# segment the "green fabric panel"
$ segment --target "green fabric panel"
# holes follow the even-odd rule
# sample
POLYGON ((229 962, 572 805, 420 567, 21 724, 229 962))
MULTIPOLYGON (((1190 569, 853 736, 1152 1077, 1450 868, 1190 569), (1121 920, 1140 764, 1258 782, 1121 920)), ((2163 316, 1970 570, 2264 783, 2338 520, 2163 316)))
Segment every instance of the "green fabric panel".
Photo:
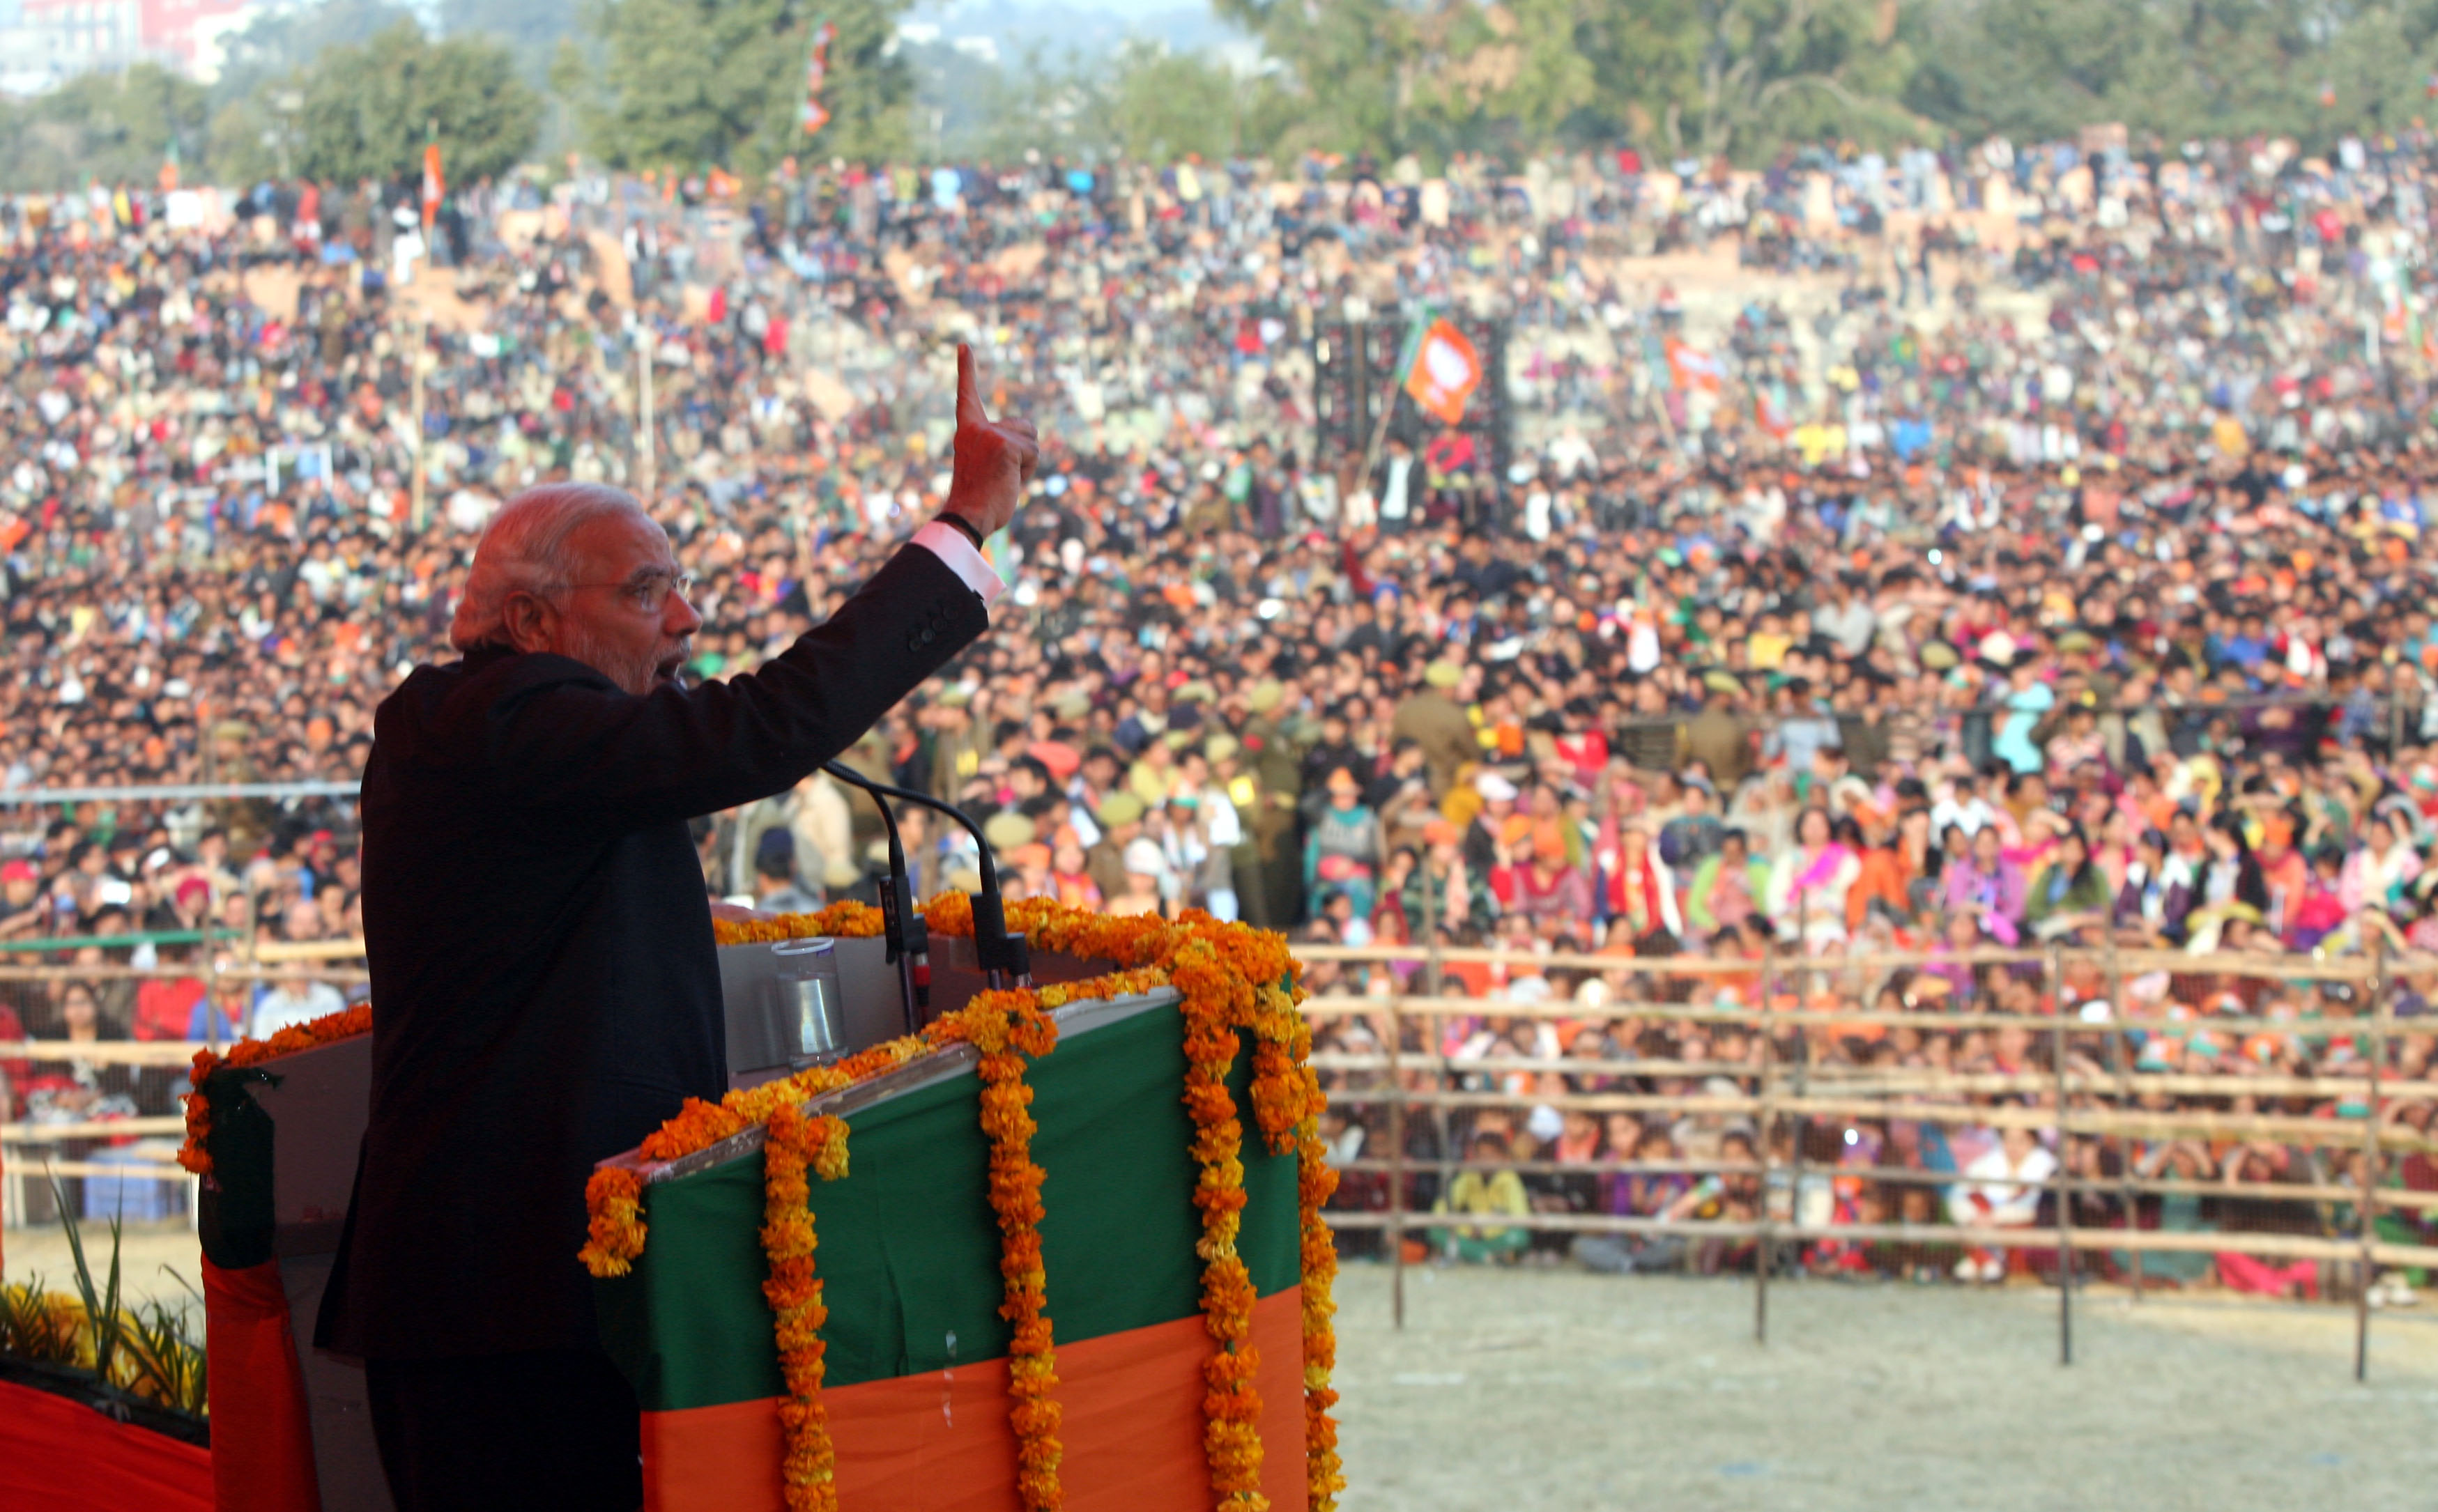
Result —
MULTIPOLYGON (((1000 1318, 999 1236, 987 1202, 987 1145, 978 1126, 979 1080, 968 1075, 861 1112, 851 1119, 849 1177, 811 1187, 828 1316, 826 1382, 836 1387, 1003 1356, 1010 1332, 1000 1318)), ((1189 1316, 1199 1305, 1191 1123, 1182 1103, 1182 1020, 1173 1010, 1150 1011, 1067 1041, 1030 1071, 1038 1131, 1033 1152, 1045 1170, 1043 1234, 1051 1314, 1061 1341, 1078 1341, 1189 1316)), ((646 1189, 647 1243, 632 1275, 595 1285, 604 1343, 634 1382, 645 1411, 679 1410, 776 1396, 784 1391, 761 1286, 762 1164, 758 1155, 646 1189)), ((1247 1204, 1241 1246, 1260 1295, 1290 1289, 1300 1280, 1294 1154, 1270 1156, 1250 1126, 1249 1055, 1241 1055, 1230 1081, 1247 1128, 1247 1204)))

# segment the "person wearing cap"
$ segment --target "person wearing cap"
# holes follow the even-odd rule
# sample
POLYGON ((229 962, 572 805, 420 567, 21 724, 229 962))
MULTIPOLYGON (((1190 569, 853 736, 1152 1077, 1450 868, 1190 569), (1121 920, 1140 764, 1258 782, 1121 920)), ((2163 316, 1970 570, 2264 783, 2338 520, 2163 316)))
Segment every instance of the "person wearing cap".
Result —
POLYGON ((1464 853, 1469 865, 1486 878, 1494 869, 1508 864, 1510 846, 1522 835, 1524 826, 1514 808, 1521 795, 1515 783, 1496 771, 1481 771, 1475 775, 1471 787, 1479 806, 1463 832, 1464 853))
POLYGON ((1480 750, 1475 729, 1459 697, 1466 671, 1453 661, 1442 659, 1430 662, 1423 669, 1421 686, 1397 704, 1390 722, 1393 735, 1413 740, 1422 751, 1434 793, 1444 794, 1455 785, 1462 770, 1479 760, 1480 750))
POLYGON ((772 914, 807 913, 821 906, 819 901, 803 890, 797 882, 795 844, 792 831, 783 826, 764 831, 755 848, 753 906, 756 911, 772 914))
POLYGON ((1740 693, 1731 675, 1721 673, 1726 686, 1705 681, 1703 708, 1684 723, 1685 755, 1687 761, 1698 764, 1708 773, 1722 799, 1731 797, 1754 765, 1754 732, 1752 725, 1737 711, 1740 693))
POLYGON ((1086 852, 1085 870, 1104 897, 1113 900, 1126 893, 1126 846, 1141 835, 1145 807, 1132 792, 1119 791, 1106 797, 1093 816, 1100 836, 1086 852))
POLYGON ((1342 765, 1329 771, 1325 782, 1328 802, 1308 828, 1303 859, 1303 881, 1308 895, 1317 896, 1322 888, 1334 889, 1349 898, 1355 914, 1368 919, 1373 905, 1373 885, 1384 850, 1378 817, 1361 801, 1361 786, 1348 768, 1342 765))
POLYGON ((42 895, 41 872, 32 861, 19 856, 0 865, 0 940, 14 939, 40 932, 48 911, 42 895))
POLYGON ((374 1010, 371 1105, 353 1193, 313 1342, 364 1361, 370 1421, 397 1512, 539 1507, 630 1512, 642 1503, 639 1418, 632 1388, 600 1347, 591 1279, 574 1260, 586 1233, 585 1183, 594 1163, 631 1147, 692 1097, 716 1101, 728 1090, 721 993, 703 873, 688 820, 786 790, 849 745, 985 629, 999 584, 979 547, 1015 516, 1039 453, 1030 424, 988 417, 969 351, 960 346, 953 469, 945 507, 831 616, 752 673, 693 687, 681 679, 700 620, 667 534, 631 496, 598 484, 549 484, 513 498, 484 527, 450 633, 462 660, 416 669, 380 704, 362 785, 363 911, 374 1010))

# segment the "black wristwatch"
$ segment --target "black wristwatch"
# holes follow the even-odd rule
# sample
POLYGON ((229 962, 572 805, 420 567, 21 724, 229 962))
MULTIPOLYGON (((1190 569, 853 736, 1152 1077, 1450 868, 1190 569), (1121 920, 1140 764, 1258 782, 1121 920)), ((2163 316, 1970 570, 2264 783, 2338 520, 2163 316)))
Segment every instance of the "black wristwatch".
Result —
POLYGON ((964 535, 972 543, 978 551, 984 547, 984 536, 971 521, 952 511, 944 511, 939 519, 953 526, 964 535))

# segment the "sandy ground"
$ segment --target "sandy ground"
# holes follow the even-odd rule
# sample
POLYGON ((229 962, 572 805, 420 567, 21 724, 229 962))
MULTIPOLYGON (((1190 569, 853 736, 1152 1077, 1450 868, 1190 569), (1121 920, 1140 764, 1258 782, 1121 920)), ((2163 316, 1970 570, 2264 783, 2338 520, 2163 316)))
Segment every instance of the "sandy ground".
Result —
MULTIPOLYGON (((1736 1512, 2038 1511, 2097 1508, 2283 1512, 2320 1508, 2438 1509, 2438 1292, 2415 1310, 2375 1314, 2371 1382, 2353 1382, 2351 1308, 2151 1296, 2136 1306, 2120 1289, 2077 1296, 2075 1365, 2058 1366, 2056 1293, 2035 1286, 1990 1290, 1803 1282, 1772 1287, 1770 1344, 1755 1345, 1751 1284, 1732 1279, 1609 1278, 1564 1271, 1409 1270, 1405 1329, 1391 1328, 1389 1273, 1376 1264, 1350 1262, 1339 1285, 1341 1415, 1351 1512, 1736 1512)), ((122 1260, 131 1295, 183 1296, 164 1266, 197 1279, 198 1246, 182 1222, 130 1229, 122 1260)), ((5 1275, 69 1285, 66 1243, 56 1228, 6 1231, 5 1275)))
POLYGON ((1530 1512, 1584 1509, 1936 1509, 1947 1512, 2105 1508, 2176 1509, 2431 1508, 2438 1503, 2438 1320, 2416 1312, 2376 1315, 2370 1384, 2352 1380, 2353 1312, 2346 1307, 2078 1296, 2074 1366, 2059 1367, 2055 1292, 1802 1283, 1772 1286, 1770 1344, 1755 1345, 1750 1283, 1663 1277, 1619 1279, 1565 1272, 1409 1271, 1405 1329, 1391 1330, 1387 1270, 1351 1263, 1341 1282, 1339 1388, 1350 1512, 1530 1512))

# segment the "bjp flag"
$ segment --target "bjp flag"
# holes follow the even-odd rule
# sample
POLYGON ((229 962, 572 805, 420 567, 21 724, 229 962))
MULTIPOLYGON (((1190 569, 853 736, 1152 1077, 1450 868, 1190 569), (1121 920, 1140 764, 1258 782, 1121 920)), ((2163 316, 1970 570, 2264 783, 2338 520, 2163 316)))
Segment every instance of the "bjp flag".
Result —
POLYGON ((1481 363, 1475 348, 1451 322, 1443 318, 1434 321, 1424 331, 1405 375, 1404 389, 1419 406, 1451 427, 1461 423, 1468 397, 1482 382, 1481 363))
POLYGON ((421 217, 423 225, 428 234, 435 222, 445 192, 445 184, 441 149, 437 142, 428 142, 423 154, 421 195, 421 217))
POLYGON ((1679 391, 1702 390, 1714 394, 1721 392, 1722 385, 1722 370, 1716 359, 1673 337, 1666 339, 1665 351, 1672 386, 1679 391))

